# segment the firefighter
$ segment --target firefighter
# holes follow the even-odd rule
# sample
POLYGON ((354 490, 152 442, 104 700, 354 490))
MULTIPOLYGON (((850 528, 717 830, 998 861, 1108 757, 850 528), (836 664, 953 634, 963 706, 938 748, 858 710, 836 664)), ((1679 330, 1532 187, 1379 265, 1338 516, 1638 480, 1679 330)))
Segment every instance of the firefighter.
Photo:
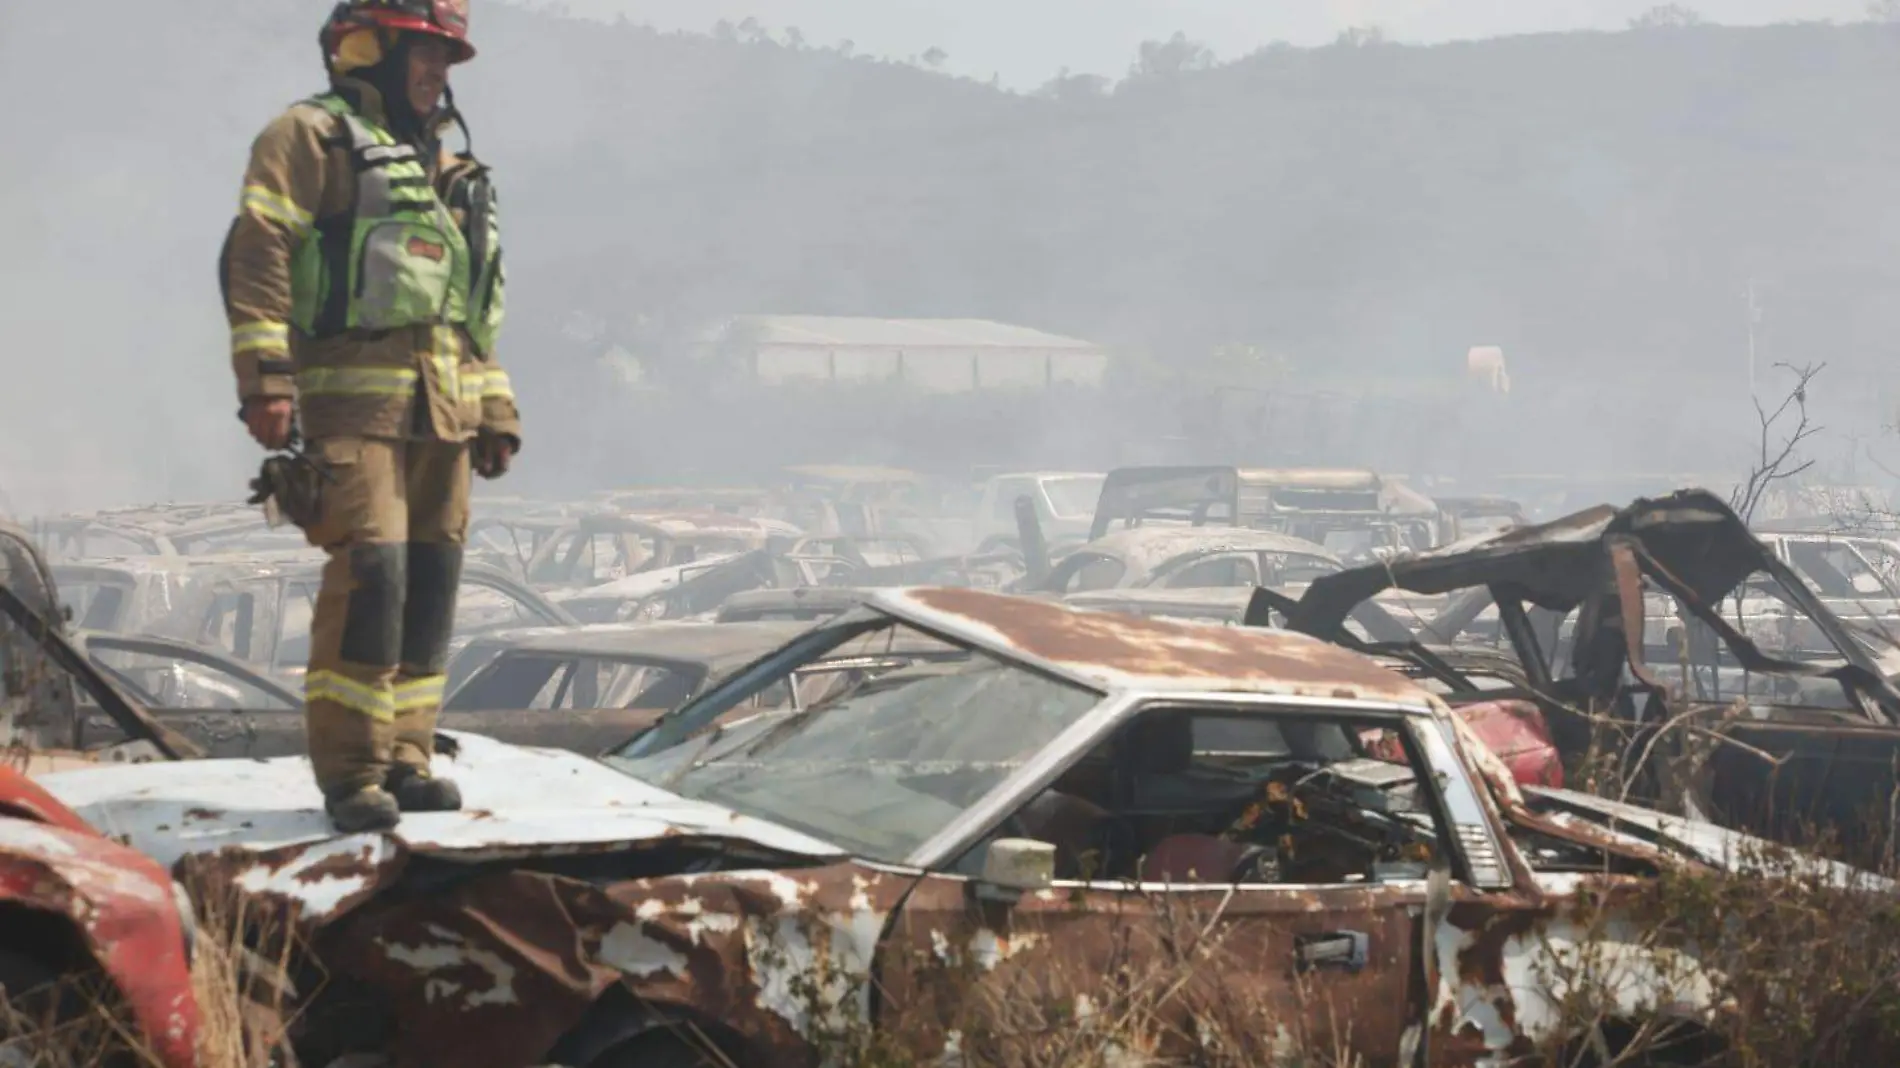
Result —
POLYGON ((285 508, 328 558, 315 607, 305 688, 307 737, 313 771, 331 821, 342 831, 392 828, 404 811, 450 811, 462 805, 456 784, 430 771, 468 518, 471 473, 499 478, 522 446, 519 420, 508 378, 496 363, 494 345, 502 317, 503 274, 496 201, 487 170, 467 152, 448 154, 441 137, 461 121, 448 86, 448 69, 476 54, 467 37, 467 0, 346 0, 335 7, 319 36, 331 81, 330 91, 291 107, 257 137, 219 266, 243 422, 267 451, 292 447, 300 434, 323 476, 301 513, 285 508))

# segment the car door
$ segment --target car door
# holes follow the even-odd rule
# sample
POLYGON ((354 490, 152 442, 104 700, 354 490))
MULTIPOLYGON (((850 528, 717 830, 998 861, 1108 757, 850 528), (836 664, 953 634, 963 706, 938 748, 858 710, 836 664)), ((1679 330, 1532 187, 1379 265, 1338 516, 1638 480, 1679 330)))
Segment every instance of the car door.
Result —
POLYGON ((900 1031, 953 1022, 961 1033, 1025 1033, 1065 1018, 1159 1018, 1163 1047, 1187 1057, 1227 1050, 1241 1055, 1235 1063, 1272 1063, 1276 1053, 1351 1049, 1368 1068, 1398 1067, 1407 1028, 1420 1018, 1417 922, 1425 901, 1424 885, 1296 887, 1244 883, 1198 886, 1069 881, 1010 903, 981 903, 969 878, 931 876, 908 898, 879 971, 889 1022, 900 1031))
POLYGON ((451 694, 437 721, 442 728, 485 735, 511 744, 564 749, 592 756, 648 727, 703 686, 706 670, 703 665, 660 660, 608 659, 565 653, 504 653, 471 674, 469 680, 451 694))
MULTIPOLYGON (((1144 843, 1136 870, 1060 879, 1046 891, 984 896, 981 841, 947 873, 924 877, 906 903, 879 961, 888 1019, 899 1032, 947 1027, 962 1034, 966 1054, 983 1057, 966 1043, 976 1034, 1033 1034, 1059 1018, 1154 1019, 1165 1056, 1215 1056, 1243 1063, 1271 1063, 1288 1054, 1349 1052, 1368 1068, 1397 1067, 1423 1029, 1426 984, 1419 951, 1427 894, 1425 871, 1386 870, 1377 879, 1302 879, 1218 868, 1206 879, 1190 868, 1162 876, 1148 865, 1175 838, 1174 862, 1200 848, 1213 857, 1224 850, 1218 835, 1167 835, 1159 848, 1144 843)), ((1102 771, 1101 753, 1079 761, 989 837, 1033 837, 1056 846, 1060 872, 1064 852, 1100 838, 1101 821, 1150 818, 1099 787, 1120 770, 1102 771)), ((1241 715, 1195 713, 1193 752, 1181 773, 1230 771, 1248 731, 1202 729, 1217 724, 1261 724, 1257 710, 1241 715)), ((1336 763, 1368 781, 1418 779, 1415 763, 1386 764, 1341 748, 1336 763)), ((1344 739, 1373 723, 1321 716, 1344 739)), ((1434 849, 1452 848, 1441 820, 1426 817, 1434 849)), ((1120 769, 1131 752, 1151 751, 1146 742, 1107 759, 1106 767, 1120 769)), ((1181 715, 1181 709, 1153 709, 1143 715, 1181 715)))
MULTIPOLYGON (((88 635, 84 644, 88 656, 99 670, 126 689, 168 727, 201 746, 208 757, 256 759, 301 754, 307 750, 301 695, 254 666, 225 657, 221 652, 169 639, 144 636, 88 635)), ((91 749, 126 741, 124 731, 93 702, 83 702, 79 748, 91 749)))

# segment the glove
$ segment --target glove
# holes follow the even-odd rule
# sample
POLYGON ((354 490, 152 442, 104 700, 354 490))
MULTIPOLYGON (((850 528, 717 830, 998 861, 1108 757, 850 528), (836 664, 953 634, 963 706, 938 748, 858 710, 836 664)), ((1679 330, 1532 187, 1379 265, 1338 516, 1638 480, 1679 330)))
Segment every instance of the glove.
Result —
POLYGON ((501 477, 509 470, 514 455, 519 447, 519 441, 511 436, 496 433, 486 428, 479 429, 472 445, 471 462, 475 473, 485 479, 491 480, 501 477))
POLYGON ((259 475, 250 482, 252 493, 247 504, 263 505, 269 526, 277 527, 279 515, 301 529, 309 530, 320 519, 324 483, 335 481, 334 476, 315 458, 301 452, 292 451, 267 457, 262 463, 259 475))

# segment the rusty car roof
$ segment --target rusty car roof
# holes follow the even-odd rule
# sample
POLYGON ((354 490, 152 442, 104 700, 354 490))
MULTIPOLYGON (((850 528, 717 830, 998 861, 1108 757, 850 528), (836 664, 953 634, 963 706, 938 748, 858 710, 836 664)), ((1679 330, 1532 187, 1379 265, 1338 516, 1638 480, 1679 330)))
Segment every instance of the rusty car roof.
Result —
POLYGON ((925 587, 879 592, 866 603, 884 614, 975 647, 1003 659, 1013 660, 1108 691, 1152 691, 1162 693, 1241 693, 1372 701, 1430 710, 1432 701, 1427 692, 1371 659, 1306 636, 1280 631, 1209 626, 1073 608, 1053 601, 996 594, 973 589, 925 587))
MULTIPOLYGON (((671 621, 632 624, 618 623, 573 627, 547 627, 508 632, 492 645, 499 645, 499 656, 519 652, 563 656, 646 660, 705 666, 710 675, 720 675, 753 662, 810 629, 811 623, 793 620, 758 620, 720 623, 671 621)), ((830 660, 855 658, 879 652, 903 655, 951 651, 951 646, 917 635, 889 645, 869 638, 846 644, 822 659, 830 660)))

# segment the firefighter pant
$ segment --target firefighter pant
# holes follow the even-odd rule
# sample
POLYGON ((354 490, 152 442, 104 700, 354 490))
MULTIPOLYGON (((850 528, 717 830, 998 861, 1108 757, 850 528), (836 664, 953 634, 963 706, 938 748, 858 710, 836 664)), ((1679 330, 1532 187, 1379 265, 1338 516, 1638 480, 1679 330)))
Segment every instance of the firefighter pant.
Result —
POLYGON ((384 781, 396 765, 427 773, 433 752, 433 732, 442 697, 468 520, 471 466, 466 442, 330 437, 311 446, 332 477, 322 484, 318 519, 304 532, 309 541, 329 553, 313 614, 310 658, 305 682, 307 742, 317 783, 327 798, 339 798, 384 781))

